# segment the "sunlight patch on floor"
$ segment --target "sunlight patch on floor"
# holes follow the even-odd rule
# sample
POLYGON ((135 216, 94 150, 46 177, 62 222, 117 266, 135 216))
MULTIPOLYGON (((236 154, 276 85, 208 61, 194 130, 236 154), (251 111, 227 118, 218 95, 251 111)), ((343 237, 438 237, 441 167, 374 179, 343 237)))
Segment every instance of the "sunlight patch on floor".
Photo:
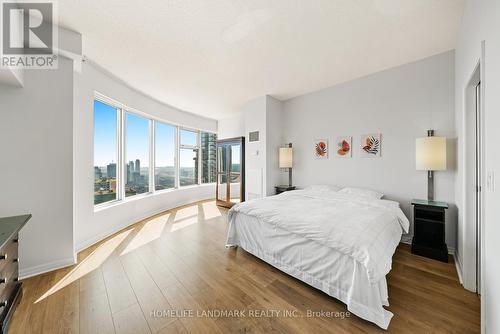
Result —
POLYGON ((99 267, 113 252, 123 241, 128 236, 132 229, 123 232, 113 237, 99 246, 88 256, 84 259, 73 269, 65 276, 38 299, 35 304, 84 276, 99 267))
POLYGON ((170 231, 172 232, 180 230, 187 227, 198 223, 198 217, 196 216, 192 217, 190 217, 185 219, 181 221, 174 222, 174 223, 171 227, 170 231))
POLYGON ((186 219, 186 218, 197 217, 198 213, 198 205, 194 205, 178 210, 175 214, 174 222, 177 222, 186 219))
POLYGON ((218 217, 222 216, 222 215, 218 207, 216 206, 215 201, 213 202, 207 202, 202 204, 204 219, 207 220, 218 217))
POLYGON ((159 217, 153 219, 144 224, 144 225, 134 237, 128 244, 125 249, 121 252, 120 256, 128 253, 157 239, 161 237, 166 224, 169 218, 170 214, 166 214, 159 217))

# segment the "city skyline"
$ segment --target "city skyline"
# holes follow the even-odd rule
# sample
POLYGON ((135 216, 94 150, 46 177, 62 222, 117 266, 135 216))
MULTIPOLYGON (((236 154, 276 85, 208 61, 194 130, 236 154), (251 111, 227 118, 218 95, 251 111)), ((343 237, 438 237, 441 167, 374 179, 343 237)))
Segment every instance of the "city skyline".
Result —
MULTIPOLYGON (((94 142, 100 145, 94 145, 94 166, 104 167, 111 163, 117 163, 117 109, 100 101, 94 100, 94 142)), ((144 167, 149 167, 149 119, 127 112, 125 114, 126 122, 125 136, 126 144, 125 161, 140 159, 144 167)), ((155 124, 155 135, 156 151, 155 158, 156 166, 173 166, 175 158, 175 140, 177 127, 169 124, 157 121, 155 124)), ((185 145, 197 146, 197 134, 199 133, 181 129, 181 143, 185 145)), ((188 156, 179 153, 179 160, 180 166, 190 166, 192 159, 188 156)))

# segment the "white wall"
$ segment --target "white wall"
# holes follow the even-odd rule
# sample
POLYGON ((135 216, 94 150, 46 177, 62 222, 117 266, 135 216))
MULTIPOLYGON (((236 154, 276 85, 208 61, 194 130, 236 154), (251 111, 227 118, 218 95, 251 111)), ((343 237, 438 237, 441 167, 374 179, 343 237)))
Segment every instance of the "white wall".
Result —
POLYGON ((283 115, 283 104, 281 101, 269 96, 266 96, 266 153, 267 151, 266 160, 266 195, 275 195, 275 186, 283 184, 282 179, 283 172, 279 168, 279 147, 283 146, 283 129, 282 125, 283 115))
POLYGON ((284 139, 294 145, 294 183, 299 186, 325 183, 370 188, 383 192, 387 198, 400 202, 404 212, 411 220, 411 207, 410 202, 412 198, 427 198, 427 181, 426 171, 415 171, 415 139, 426 135, 427 129, 436 129, 436 135, 449 137, 449 170, 436 173, 436 188, 435 199, 450 203, 446 225, 446 241, 451 250, 456 244, 456 212, 454 190, 455 185, 454 140, 455 136, 454 115, 454 55, 452 51, 429 58, 285 101, 283 112, 284 139), (382 158, 360 158, 361 134, 382 133, 382 158), (352 136, 353 157, 349 159, 334 158, 335 149, 334 142, 337 136, 352 136), (327 137, 330 145, 329 160, 316 160, 313 156, 313 140, 327 137))
POLYGON ((213 184, 185 188, 131 200, 95 212, 93 201, 93 184, 94 180, 93 157, 93 104, 94 92, 98 92, 127 106, 161 119, 184 126, 211 131, 217 131, 217 121, 197 116, 160 103, 132 89, 96 66, 86 62, 83 66, 81 74, 75 73, 75 108, 74 112, 75 142, 75 176, 74 180, 75 196, 75 239, 77 251, 128 225, 156 213, 181 205, 204 199, 215 197, 215 188, 213 184))
MULTIPOLYGON (((481 42, 485 40, 485 60, 484 67, 485 71, 482 75, 482 85, 484 90, 485 144, 485 169, 487 173, 495 173, 494 181, 485 189, 484 246, 483 264, 484 268, 482 303, 482 323, 486 333, 500 333, 500 286, 498 282, 500 275, 500 263, 497 258, 500 253, 500 214, 498 210, 498 204, 500 200, 499 186, 496 180, 500 175, 500 155, 497 148, 500 141, 500 131, 498 131, 500 122, 500 61, 500 40, 498 36, 500 29, 500 2, 496 0, 467 0, 466 4, 458 46, 456 50, 456 122, 459 139, 458 147, 463 147, 464 129, 464 90, 475 67, 481 56, 481 42)), ((464 230, 467 224, 474 224, 465 221, 463 212, 464 208, 464 150, 459 150, 456 199, 459 210, 459 250, 463 253, 467 245, 462 243, 464 230)))
POLYGON ((266 96, 262 96, 246 103, 242 110, 244 119, 245 131, 245 198, 248 200, 265 196, 266 190, 266 108, 266 96), (259 142, 249 142, 248 132, 259 131, 259 142))
POLYGON ((26 70, 24 74, 24 88, 0 86, 0 148, 2 159, 0 166, 0 172, 3 190, 0 194, 0 216, 8 216, 32 213, 33 217, 20 233, 20 277, 70 264, 74 262, 73 239, 73 188, 72 184, 73 172, 72 148, 73 66, 72 61, 63 57, 59 57, 59 70, 26 70))
POLYGON ((218 139, 226 139, 245 136, 245 130, 244 115, 240 112, 233 117, 222 119, 218 121, 218 139))

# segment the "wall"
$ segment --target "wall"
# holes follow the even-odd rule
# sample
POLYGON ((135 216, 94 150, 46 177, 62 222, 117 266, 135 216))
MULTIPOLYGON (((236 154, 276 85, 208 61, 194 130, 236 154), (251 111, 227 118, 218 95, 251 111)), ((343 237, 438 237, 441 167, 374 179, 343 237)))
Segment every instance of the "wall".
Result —
POLYGON ((244 116, 241 112, 232 117, 224 119, 218 121, 218 139, 226 139, 245 136, 245 131, 244 116))
MULTIPOLYGON (((500 174, 500 157, 497 146, 500 141, 499 123, 500 95, 500 41, 497 36, 500 29, 500 2, 493 0, 467 0, 466 4, 458 46, 456 50, 456 125, 459 138, 458 148, 463 146, 461 140, 464 136, 464 94, 465 88, 476 65, 481 58, 481 42, 485 40, 485 59, 482 77, 482 84, 484 91, 485 171, 494 177, 490 182, 485 182, 485 211, 483 231, 484 240, 482 298, 482 319, 483 331, 487 333, 500 333, 500 286, 497 281, 500 276, 500 263, 497 258, 500 251, 500 214, 498 210, 498 204, 500 200, 499 186, 496 180, 500 174)), ((463 150, 459 150, 456 199, 459 210, 459 245, 458 249, 464 252, 467 246, 462 243, 463 235, 467 225, 472 223, 464 221, 464 171, 465 159, 463 150)))
POLYGON ((245 198, 248 200, 265 196, 266 188, 266 182, 265 178, 266 174, 266 97, 262 96, 246 103, 242 110, 245 128, 245 186, 245 198), (248 133, 253 131, 259 131, 259 142, 249 142, 248 133))
POLYGON ((134 90, 93 64, 84 62, 81 74, 75 73, 75 106, 74 111, 75 143, 74 147, 75 175, 74 181, 75 195, 75 235, 76 249, 80 250, 117 231, 150 215, 181 205, 208 198, 213 198, 215 194, 215 188, 213 184, 185 188, 121 202, 117 205, 94 212, 93 197, 93 185, 94 179, 93 170, 93 104, 94 92, 98 92, 127 106, 169 122, 180 125, 210 131, 217 131, 217 121, 201 117, 170 107, 134 90))
POLYGON ((281 101, 269 96, 266 96, 266 153, 267 151, 266 160, 266 195, 275 195, 275 186, 283 184, 282 179, 283 172, 279 168, 279 147, 283 146, 283 130, 282 126, 283 114, 283 105, 281 101))
MULTIPOLYGON (((412 198, 427 198, 426 171, 415 171, 415 139, 426 135, 427 129, 436 129, 436 135, 448 137, 449 152, 448 171, 436 172, 435 198, 450 203, 450 208, 447 213, 446 240, 451 251, 456 246, 456 212, 454 192, 455 173, 454 154, 455 147, 454 104, 454 53, 452 51, 429 58, 288 100, 284 102, 283 117, 284 140, 294 143, 294 183, 299 186, 325 183, 370 188, 383 192, 387 198, 398 201, 406 215, 411 219, 411 207, 410 202, 412 198), (362 158, 359 151, 361 134, 382 133, 382 158, 362 158), (335 148, 334 141, 337 136, 352 136, 353 157, 349 159, 334 158, 335 148), (329 160, 316 160, 313 156, 313 140, 327 137, 330 143, 329 160)), ((406 236, 404 240, 409 241, 411 236, 406 236)))
POLYGON ((8 216, 32 213, 33 217, 20 234, 20 273, 21 277, 67 265, 74 262, 73 241, 73 191, 72 180, 73 176, 72 143, 73 66, 72 61, 63 57, 59 57, 59 70, 24 70, 24 88, 0 86, 1 115, 0 128, 0 150, 2 154, 2 160, 0 164, 0 173, 4 191, 0 192, 0 216, 8 216))

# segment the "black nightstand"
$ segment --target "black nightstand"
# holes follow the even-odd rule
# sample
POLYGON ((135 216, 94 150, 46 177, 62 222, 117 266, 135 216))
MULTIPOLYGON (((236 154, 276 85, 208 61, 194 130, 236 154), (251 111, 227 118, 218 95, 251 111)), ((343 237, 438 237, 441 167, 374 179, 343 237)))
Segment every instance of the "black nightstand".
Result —
POLYGON ((414 233, 411 250, 413 254, 424 256, 444 262, 448 262, 448 250, 445 241, 445 211, 448 207, 447 203, 434 201, 422 200, 413 200, 411 204, 414 206, 414 233))
POLYGON ((295 190, 296 188, 296 186, 279 185, 280 186, 275 186, 276 194, 279 194, 284 192, 287 191, 295 190))

